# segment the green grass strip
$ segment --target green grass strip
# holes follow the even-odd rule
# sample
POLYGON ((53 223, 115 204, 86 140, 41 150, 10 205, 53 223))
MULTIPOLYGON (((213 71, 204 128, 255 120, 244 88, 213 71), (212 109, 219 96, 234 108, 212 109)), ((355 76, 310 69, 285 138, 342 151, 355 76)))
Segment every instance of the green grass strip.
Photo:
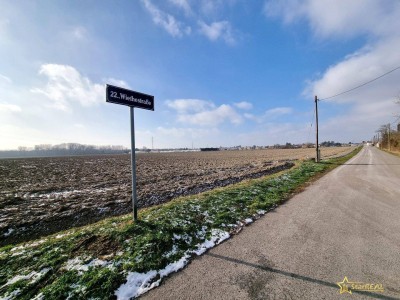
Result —
POLYGON ((192 196, 179 198, 163 205, 141 210, 139 214, 139 221, 133 222, 130 215, 110 218, 85 227, 68 230, 33 242, 17 245, 9 245, 0 249, 0 298, 13 299, 114 299, 116 290, 126 282, 127 275, 133 272, 145 274, 154 270, 152 282, 159 280, 163 269, 186 256, 195 256, 192 251, 198 250, 200 245, 211 238, 215 230, 232 233, 240 229, 246 219, 256 219, 266 212, 272 209, 287 199, 311 180, 343 163, 356 154, 360 148, 343 157, 331 159, 318 164, 311 161, 299 162, 290 170, 262 178, 243 182, 235 185, 192 196))

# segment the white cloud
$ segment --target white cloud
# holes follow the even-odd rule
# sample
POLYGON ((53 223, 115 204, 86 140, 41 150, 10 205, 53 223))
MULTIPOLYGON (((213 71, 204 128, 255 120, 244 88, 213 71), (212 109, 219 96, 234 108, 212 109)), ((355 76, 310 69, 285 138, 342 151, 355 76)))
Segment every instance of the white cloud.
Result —
POLYGON ((8 77, 4 75, 0 74, 0 82, 4 82, 9 84, 12 83, 12 80, 8 77))
POLYGON ((32 76, 32 82, 40 82, 31 90, 18 82, 13 83, 12 88, 0 88, 0 149, 12 149, 21 146, 31 146, 44 143, 53 144, 68 142, 75 142, 89 144, 129 144, 129 121, 118 124, 119 120, 114 119, 110 123, 109 114, 114 109, 118 110, 117 106, 100 105, 96 106, 96 103, 105 103, 105 89, 103 83, 94 83, 70 66, 58 65, 43 65, 37 77, 32 76), (92 105, 89 110, 84 105, 92 105), (74 112, 66 114, 65 110, 74 112), (32 94, 32 90, 37 91, 32 94), (54 109, 55 105, 59 109, 54 109))
MULTIPOLYGON (((400 58, 394 49, 399 49, 400 45, 400 37, 398 37, 366 47, 361 51, 349 56, 339 63, 328 68, 321 78, 310 82, 304 93, 308 97, 312 97, 312 95, 317 95, 321 98, 329 97, 350 89, 379 76, 390 70, 395 66, 400 66, 400 58)), ((361 103, 378 101, 385 99, 392 98, 397 95, 400 89, 398 85, 400 78, 400 69, 388 75, 387 76, 357 90, 329 100, 333 102, 357 102, 361 103)))
POLYGON ((18 105, 10 104, 0 103, 0 112, 20 112, 21 110, 21 109, 18 105))
POLYGON ((48 80, 46 86, 39 88, 32 88, 30 92, 42 94, 52 101, 52 107, 65 111, 71 110, 71 103, 76 102, 86 107, 98 104, 104 100, 105 90, 104 85, 93 83, 88 78, 83 76, 74 68, 68 65, 46 64, 41 66, 39 74, 46 76, 48 80))
POLYGON ((159 26, 165 29, 171 36, 176 37, 181 37, 185 34, 190 34, 191 30, 190 27, 185 27, 181 22, 177 21, 175 17, 161 10, 156 6, 149 0, 141 0, 147 10, 151 15, 154 23, 159 26))
POLYGON ((239 124, 243 121, 241 116, 229 105, 223 104, 217 107, 214 103, 208 101, 196 99, 179 99, 175 100, 166 102, 167 106, 177 111, 178 115, 177 118, 178 122, 195 125, 204 126, 215 126, 227 121, 233 124, 239 124))
POLYGON ((193 114, 184 114, 178 115, 178 121, 185 123, 196 125, 205 126, 215 126, 227 121, 231 122, 233 124, 238 124, 242 123, 242 117, 229 105, 224 104, 212 110, 200 112, 193 114))
POLYGON ((340 38, 353 36, 366 33, 378 36, 389 34, 396 34, 398 26, 393 27, 394 23, 399 23, 400 3, 394 0, 384 2, 377 0, 356 0, 339 2, 335 0, 327 0, 323 1, 317 0, 272 0, 265 3, 264 10, 267 16, 280 17, 288 24, 303 19, 309 22, 310 26, 316 35, 322 37, 336 36, 340 38))
POLYGON ((138 147, 144 147, 151 148, 153 144, 154 149, 161 148, 178 148, 183 147, 192 148, 192 146, 195 148, 211 145, 220 145, 216 142, 220 141, 220 136, 221 132, 216 128, 195 128, 187 126, 182 127, 178 126, 177 127, 173 126, 172 127, 168 126, 159 126, 153 130, 137 130, 136 133, 137 143, 138 147))
POLYGON ((0 139, 2 140, 1 149, 4 150, 17 149, 18 146, 25 145, 33 146, 38 141, 37 136, 40 136, 44 139, 40 139, 40 143, 47 143, 48 137, 46 140, 45 134, 33 128, 29 127, 0 123, 0 139))
POLYGON ((169 2, 170 2, 184 11, 186 15, 188 15, 192 14, 192 10, 187 0, 169 0, 169 2))
POLYGON ((1 40, 7 35, 7 31, 10 24, 10 23, 9 19, 0 19, 0 35, 1 39, 0 40, 1 40))
POLYGON ((169 128, 160 126, 159 128, 158 126, 156 133, 159 134, 170 137, 179 138, 197 138, 206 137, 213 133, 216 134, 219 132, 216 128, 210 130, 210 129, 193 128, 181 127, 171 127, 169 128))
POLYGON ((205 35, 209 40, 214 41, 218 40, 219 39, 223 39, 226 43, 231 44, 235 44, 235 38, 233 37, 232 30, 230 22, 226 21, 214 22, 210 24, 209 25, 202 21, 199 21, 198 25, 199 23, 200 28, 199 30, 201 34, 205 35))
POLYGON ((328 118, 324 118, 324 112, 320 113, 320 141, 331 140, 345 142, 359 142, 363 140, 370 140, 380 125, 390 123, 396 120, 396 119, 393 113, 400 111, 399 105, 395 104, 391 99, 372 103, 365 103, 362 105, 355 105, 349 109, 348 113, 328 118))
POLYGON ((113 78, 108 78, 103 80, 105 82, 103 83, 114 85, 119 87, 128 88, 129 88, 129 86, 127 82, 126 81, 113 78))
POLYGON ((236 4, 237 0, 202 0, 196 2, 200 2, 200 9, 204 16, 214 16, 218 14, 223 10, 225 10, 230 6, 234 6, 232 5, 236 4))
POLYGON ((239 133, 235 138, 237 144, 246 145, 265 145, 284 144, 287 142, 297 144, 304 143, 309 135, 310 129, 309 124, 280 123, 269 122, 262 125, 260 129, 255 129, 249 132, 243 133, 239 133))
POLYGON ((256 122, 260 123, 262 122, 262 118, 253 114, 249 113, 244 113, 244 117, 247 119, 252 120, 256 122))
POLYGON ((87 33, 88 35, 86 28, 85 28, 82 26, 76 26, 71 30, 71 34, 75 39, 79 40, 83 40, 87 39, 87 33))
POLYGON ((209 109, 215 108, 215 106, 212 102, 198 99, 177 99, 175 100, 170 100, 166 101, 167 106, 179 112, 179 113, 196 112, 200 112, 209 109))
MULTIPOLYGON (((346 39, 364 37, 368 42, 358 50, 346 56, 339 62, 328 67, 321 76, 308 82, 307 86, 303 92, 304 96, 312 100, 315 94, 321 99, 332 96, 353 88, 371 80, 400 65, 400 57, 397 52, 400 47, 400 2, 393 0, 384 1, 374 0, 359 0, 340 2, 332 0, 280 1, 271 0, 265 3, 265 11, 268 16, 281 17, 285 23, 289 24, 300 20, 306 20, 315 35, 321 39, 346 39)), ((348 107, 347 112, 337 117, 331 117, 327 122, 332 129, 321 127, 321 135, 326 129, 333 140, 333 136, 345 135, 348 139, 357 140, 355 135, 365 132, 373 133, 379 126, 392 120, 392 112, 399 112, 400 108, 394 104, 394 100, 399 94, 400 69, 384 77, 351 92, 326 100, 332 103, 346 103, 348 107)), ((371 137, 362 137, 366 139, 371 137)))
POLYGON ((75 123, 73 126, 78 129, 84 129, 86 126, 82 124, 78 123, 75 123))
POLYGON ((217 9, 217 2, 213 0, 202 0, 201 3, 201 8, 205 15, 206 14, 215 13, 215 12, 217 9))
POLYGON ((249 110, 253 108, 253 107, 252 103, 247 102, 245 101, 241 101, 243 102, 234 103, 234 104, 237 108, 245 110, 249 110))
POLYGON ((294 110, 290 107, 275 107, 277 108, 273 108, 266 111, 261 115, 256 115, 248 113, 245 113, 244 116, 247 119, 254 121, 258 123, 264 123, 266 122, 284 115, 291 114, 294 110))
POLYGON ((290 107, 275 107, 277 108, 270 109, 265 112, 265 115, 269 117, 275 117, 287 114, 291 114, 293 111, 294 110, 290 107))
POLYGON ((192 35, 192 28, 197 28, 196 33, 204 36, 211 41, 223 40, 230 45, 236 45, 237 31, 234 32, 233 27, 228 20, 209 22, 209 20, 222 19, 227 5, 233 5, 237 0, 208 0, 191 2, 187 0, 168 0, 170 5, 165 5, 165 2, 157 2, 156 6, 152 0, 141 0, 145 8, 151 16, 153 21, 156 25, 161 27, 174 37, 182 37, 192 35), (184 12, 184 16, 178 19, 179 10, 184 12), (171 6, 175 10, 172 12, 171 6))

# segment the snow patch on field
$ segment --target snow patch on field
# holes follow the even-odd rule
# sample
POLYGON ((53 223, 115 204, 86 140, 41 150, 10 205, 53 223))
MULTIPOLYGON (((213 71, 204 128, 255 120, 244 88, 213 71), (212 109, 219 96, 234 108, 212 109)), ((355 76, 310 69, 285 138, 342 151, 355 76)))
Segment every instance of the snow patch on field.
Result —
MULTIPOLYGON (((163 269, 158 271, 152 270, 146 273, 129 272, 127 278, 127 282, 121 285, 115 292, 117 299, 126 300, 136 297, 158 286, 163 278, 185 267, 189 261, 191 254, 201 255, 207 250, 219 244, 230 237, 230 233, 217 229, 212 229, 211 234, 211 238, 196 246, 196 250, 188 250, 179 260, 168 265, 163 269), (159 278, 155 281, 153 280, 159 278)), ((198 232, 198 236, 206 235, 204 227, 198 232)), ((179 241, 182 237, 174 234, 174 239, 179 241)))
POLYGON ((50 268, 45 268, 38 272, 33 271, 30 273, 26 275, 17 275, 14 277, 8 280, 6 284, 4 284, 1 288, 15 283, 21 280, 30 280, 29 284, 31 284, 35 282, 39 279, 49 271, 52 269, 50 268))
POLYGON ((28 247, 35 247, 44 243, 48 240, 46 239, 41 239, 43 240, 39 240, 39 241, 27 244, 25 245, 28 247))
MULTIPOLYGON (((115 186, 117 187, 105 188, 100 188, 96 189, 92 188, 87 189, 63 191, 56 192, 42 193, 29 193, 29 192, 22 195, 23 198, 27 199, 31 198, 52 199, 65 198, 75 194, 101 194, 106 193, 111 191, 115 191, 121 189, 121 186, 115 186)), ((18 192, 15 196, 21 196, 18 192)))
POLYGON ((39 294, 35 296, 32 300, 43 300, 44 298, 44 294, 43 293, 39 293, 39 294))
POLYGON ((7 237, 11 235, 15 230, 11 228, 9 228, 8 231, 3 234, 4 237, 7 237))
POLYGON ((9 300, 13 299, 20 294, 21 290, 19 289, 17 289, 5 295, 4 297, 0 298, 0 300, 9 300))
POLYGON ((64 234, 59 234, 54 237, 57 239, 59 239, 72 234, 73 233, 66 233, 64 234))
POLYGON ((76 257, 76 258, 68 260, 63 268, 63 269, 68 270, 77 270, 79 274, 84 274, 82 273, 88 271, 90 267, 103 267, 108 265, 111 264, 110 262, 98 259, 94 259, 87 263, 83 263, 83 259, 79 257, 76 257))

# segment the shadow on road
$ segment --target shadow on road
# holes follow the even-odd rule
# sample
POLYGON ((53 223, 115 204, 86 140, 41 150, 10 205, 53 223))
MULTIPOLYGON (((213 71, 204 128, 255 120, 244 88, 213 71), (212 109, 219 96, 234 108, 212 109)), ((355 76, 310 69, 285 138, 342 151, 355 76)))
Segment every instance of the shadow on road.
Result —
MULTIPOLYGON (((205 255, 235 263, 245 265, 250 267, 259 269, 264 271, 278 274, 299 280, 306 281, 333 288, 337 289, 339 288, 337 284, 317 279, 301 275, 264 266, 240 260, 233 258, 220 255, 207 252, 205 255)), ((394 298, 387 296, 375 293, 363 291, 352 290, 353 293, 364 295, 372 298, 381 299, 395 300, 398 298, 394 298)))

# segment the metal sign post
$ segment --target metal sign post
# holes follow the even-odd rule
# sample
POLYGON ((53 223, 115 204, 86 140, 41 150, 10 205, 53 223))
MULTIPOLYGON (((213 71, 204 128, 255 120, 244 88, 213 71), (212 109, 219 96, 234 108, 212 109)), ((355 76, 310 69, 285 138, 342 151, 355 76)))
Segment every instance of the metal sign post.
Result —
POLYGON ((133 216, 134 221, 138 220, 137 219, 137 206, 136 179, 136 167, 135 144, 135 139, 134 116, 134 107, 150 110, 154 111, 154 96, 149 95, 137 92, 114 86, 110 85, 106 85, 106 102, 118 104, 125 105, 130 107, 130 116, 131 138, 131 157, 132 179, 132 194, 133 216))
POLYGON ((135 134, 134 123, 134 107, 130 107, 130 118, 131 138, 131 160, 132 180, 132 198, 133 212, 133 216, 134 220, 137 220, 137 205, 136 184, 136 166, 135 145, 135 134))

